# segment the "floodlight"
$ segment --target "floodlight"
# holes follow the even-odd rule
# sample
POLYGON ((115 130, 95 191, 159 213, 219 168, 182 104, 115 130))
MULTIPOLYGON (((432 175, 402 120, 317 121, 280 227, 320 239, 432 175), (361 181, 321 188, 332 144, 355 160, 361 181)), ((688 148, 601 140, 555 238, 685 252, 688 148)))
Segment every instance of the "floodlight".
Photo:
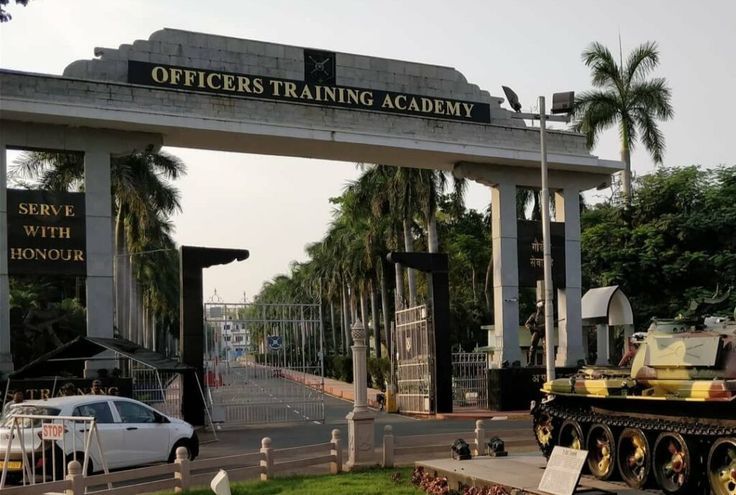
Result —
POLYGON ((451 447, 451 454, 453 459, 458 460, 467 460, 471 459, 471 455, 470 448, 469 444, 462 438, 457 438, 453 443, 451 447))
POLYGON ((499 457, 506 456, 509 454, 505 449, 505 444, 503 440, 498 436, 494 436, 489 440, 487 445, 488 449, 488 455, 494 457, 499 457))
POLYGON ((516 112, 520 112, 522 107, 517 94, 510 88, 506 86, 501 86, 509 103, 512 108, 516 112))
POLYGON ((574 101, 574 91, 568 91, 570 92, 553 93, 551 114, 571 113, 573 109, 574 101))

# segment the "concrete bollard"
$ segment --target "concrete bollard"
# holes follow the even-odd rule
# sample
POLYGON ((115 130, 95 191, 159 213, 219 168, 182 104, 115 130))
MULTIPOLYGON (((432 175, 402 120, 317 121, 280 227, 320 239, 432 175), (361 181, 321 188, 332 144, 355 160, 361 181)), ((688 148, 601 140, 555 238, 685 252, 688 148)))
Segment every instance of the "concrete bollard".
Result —
POLYGON ((177 482, 175 488, 175 493, 180 493, 190 488, 190 468, 189 453, 186 447, 178 447, 176 450, 176 456, 175 463, 177 466, 177 470, 174 477, 177 482))
POLYGON ((261 470, 261 480, 266 481, 271 477, 272 473, 273 463, 272 442, 269 437, 264 437, 262 440, 262 445, 260 451, 264 456, 260 462, 261 470))
POLYGON ((389 468, 394 466, 394 438, 391 425, 387 425, 384 427, 383 446, 383 467, 387 467, 389 468))
POLYGON ((477 420, 476 423, 475 433, 476 451, 476 456, 483 455, 485 454, 486 442, 486 438, 484 424, 483 420, 477 420))
POLYGON ((334 462, 330 463, 330 474, 339 474, 342 470, 342 448, 340 442, 341 434, 339 429, 333 429, 332 432, 331 442, 332 444, 331 455, 334 456, 335 460, 334 462))
POLYGON ((70 481, 70 487, 65 490, 65 495, 83 495, 85 491, 84 479, 82 475, 82 467, 79 461, 73 460, 68 463, 66 480, 70 481))

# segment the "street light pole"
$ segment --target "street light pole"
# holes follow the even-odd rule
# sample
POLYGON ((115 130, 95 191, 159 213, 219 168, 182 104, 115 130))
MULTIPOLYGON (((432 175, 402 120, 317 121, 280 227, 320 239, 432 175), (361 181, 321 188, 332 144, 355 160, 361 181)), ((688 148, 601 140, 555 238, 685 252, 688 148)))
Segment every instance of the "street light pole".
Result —
POLYGON ((546 131, 545 96, 539 96, 540 138, 541 166, 541 196, 543 243, 544 296, 545 330, 545 346, 546 378, 548 382, 555 378, 554 357, 554 345, 553 341, 554 333, 554 317, 552 271, 551 241, 550 228, 550 203, 548 181, 547 156, 545 135, 546 131))
POLYGON ((550 216, 550 206, 547 159, 545 134, 546 134, 546 121, 563 122, 569 122, 574 103, 574 92, 557 93, 553 94, 552 115, 546 115, 545 96, 539 96, 539 114, 521 112, 522 106, 516 93, 506 86, 502 86, 509 103, 515 111, 510 117, 525 120, 538 118, 540 122, 541 186, 543 245, 544 312, 545 316, 545 347, 546 377, 548 382, 555 378, 554 357, 554 318, 553 295, 550 216))

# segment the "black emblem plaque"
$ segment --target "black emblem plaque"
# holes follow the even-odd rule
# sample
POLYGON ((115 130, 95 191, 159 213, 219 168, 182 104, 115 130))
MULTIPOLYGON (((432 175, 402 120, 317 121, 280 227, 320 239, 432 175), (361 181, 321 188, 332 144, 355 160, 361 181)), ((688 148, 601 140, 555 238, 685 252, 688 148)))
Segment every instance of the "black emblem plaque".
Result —
POLYGON ((336 65, 335 60, 336 58, 335 53, 326 51, 307 49, 304 50, 305 81, 309 84, 315 84, 333 86, 335 85, 335 69, 336 65))

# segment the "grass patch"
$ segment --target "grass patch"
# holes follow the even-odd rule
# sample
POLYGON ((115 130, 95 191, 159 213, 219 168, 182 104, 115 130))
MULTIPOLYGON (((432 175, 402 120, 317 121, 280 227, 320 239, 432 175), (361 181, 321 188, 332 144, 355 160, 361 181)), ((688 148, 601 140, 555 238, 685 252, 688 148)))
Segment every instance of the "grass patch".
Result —
MULTIPOLYGON (((411 478, 412 468, 398 468, 394 469, 374 469, 353 473, 342 473, 338 475, 306 476, 300 476, 277 478, 267 481, 257 481, 235 482, 231 484, 231 491, 233 495, 347 495, 351 494, 370 495, 416 495, 424 493, 411 485, 411 478)), ((190 490, 183 492, 188 495, 212 495, 212 491, 208 489, 190 490)), ((173 494, 173 492, 165 492, 166 495, 173 494)))

